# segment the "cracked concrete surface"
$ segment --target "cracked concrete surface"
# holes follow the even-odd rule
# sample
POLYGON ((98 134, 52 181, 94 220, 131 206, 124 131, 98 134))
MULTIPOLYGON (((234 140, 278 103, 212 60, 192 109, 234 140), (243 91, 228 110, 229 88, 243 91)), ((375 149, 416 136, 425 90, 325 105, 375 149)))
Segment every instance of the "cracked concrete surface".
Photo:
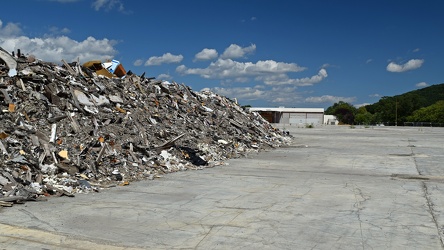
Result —
POLYGON ((327 126, 312 129, 291 127, 286 127, 295 137, 293 146, 280 148, 244 159, 229 160, 229 165, 198 171, 181 172, 167 175, 154 181, 145 181, 73 198, 64 197, 51 199, 47 202, 28 203, 0 210, 0 249, 237 249, 442 249, 444 232, 444 146, 444 128, 380 127, 370 128, 358 127, 354 128, 327 126))

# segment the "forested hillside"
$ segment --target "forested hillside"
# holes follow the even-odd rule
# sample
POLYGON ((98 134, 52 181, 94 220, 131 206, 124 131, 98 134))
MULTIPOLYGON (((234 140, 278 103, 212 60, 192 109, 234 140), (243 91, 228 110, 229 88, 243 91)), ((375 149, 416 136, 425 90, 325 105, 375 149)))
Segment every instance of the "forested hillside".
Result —
POLYGON ((347 124, 379 124, 398 125, 411 124, 417 122, 440 123, 444 123, 444 84, 439 84, 412 91, 399 95, 391 97, 382 97, 377 103, 356 108, 349 104, 344 102, 336 103, 326 110, 326 114, 331 114, 336 115, 341 122, 347 124))

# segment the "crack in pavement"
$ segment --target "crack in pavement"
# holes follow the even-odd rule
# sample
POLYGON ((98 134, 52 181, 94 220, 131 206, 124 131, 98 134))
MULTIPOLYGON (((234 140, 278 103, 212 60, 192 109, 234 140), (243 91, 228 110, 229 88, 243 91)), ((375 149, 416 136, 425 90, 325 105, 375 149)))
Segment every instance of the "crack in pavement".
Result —
MULTIPOLYGON (((436 217, 433 207, 433 203, 429 194, 427 185, 425 181, 421 181, 422 185, 423 194, 426 201, 427 207, 429 212, 436 227, 437 233, 440 240, 441 246, 444 250, 444 240, 442 235, 441 234, 439 224, 436 217)), ((421 177, 422 174, 418 167, 417 161, 415 156, 414 158, 414 154, 413 147, 410 147, 412 155, 412 156, 416 170, 421 177)), ((409 138, 409 146, 411 140, 409 138)))
POLYGON ((355 184, 354 184, 353 188, 352 192, 353 191, 355 199, 355 202, 354 207, 357 208, 356 214, 359 222, 359 226, 361 238, 361 241, 362 249, 365 249, 364 236, 363 237, 362 225, 361 212, 363 209, 363 208, 362 204, 368 200, 370 199, 364 196, 361 189, 355 184))
POLYGON ((219 227, 219 228, 216 232, 216 233, 223 229, 224 227, 228 225, 232 222, 240 215, 245 211, 241 210, 227 223, 222 225, 211 225, 210 229, 205 235, 197 244, 194 249, 198 249, 200 244, 207 238, 215 227, 219 227))
POLYGON ((52 229, 50 230, 52 230, 56 232, 57 232, 57 229, 47 222, 42 220, 34 215, 34 214, 24 209, 20 209, 22 208, 18 209, 20 211, 28 215, 30 218, 38 221, 42 224, 46 225, 52 229))

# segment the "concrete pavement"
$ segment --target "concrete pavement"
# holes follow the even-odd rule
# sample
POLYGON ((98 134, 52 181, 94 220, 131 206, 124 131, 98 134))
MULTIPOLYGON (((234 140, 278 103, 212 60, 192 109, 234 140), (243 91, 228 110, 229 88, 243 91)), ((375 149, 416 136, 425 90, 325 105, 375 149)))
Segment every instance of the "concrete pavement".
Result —
POLYGON ((444 212, 444 128, 366 127, 330 126, 311 128, 299 128, 295 125, 287 128, 295 138, 292 145, 240 159, 229 160, 229 165, 197 171, 187 171, 167 175, 154 181, 144 181, 91 194, 79 194, 74 198, 63 197, 53 198, 46 202, 31 202, 0 210, 0 249, 443 249, 444 212))

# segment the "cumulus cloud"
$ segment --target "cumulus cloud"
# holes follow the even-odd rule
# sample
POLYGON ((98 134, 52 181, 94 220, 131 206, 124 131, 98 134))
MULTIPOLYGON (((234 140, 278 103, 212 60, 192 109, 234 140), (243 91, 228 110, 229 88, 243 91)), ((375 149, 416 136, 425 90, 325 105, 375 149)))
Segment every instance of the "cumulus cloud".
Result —
POLYGON ((157 65, 175 63, 179 63, 183 60, 183 56, 181 55, 174 55, 170 53, 166 53, 159 57, 155 56, 151 57, 145 62, 145 66, 157 65))
POLYGON ((195 55, 195 60, 198 61, 212 60, 218 57, 218 53, 215 49, 211 49, 205 48, 200 52, 195 55))
POLYGON ((89 37, 83 41, 76 41, 65 36, 38 38, 31 38, 21 35, 22 33, 19 24, 9 23, 5 25, 0 21, 0 46, 9 51, 15 51, 20 48, 23 53, 34 55, 41 60, 58 62, 63 58, 67 60, 75 60, 78 56, 81 60, 102 59, 108 59, 113 57, 117 52, 114 48, 116 42, 111 40, 106 39, 98 40, 93 37, 89 37), (20 47, 15 46, 20 43, 20 47), (40 49, 44 46, 45 50, 40 49))
POLYGON ((121 0, 96 0, 92 2, 92 7, 97 11, 103 10, 108 11, 115 9, 116 9, 120 12, 124 13, 128 13, 130 12, 126 10, 121 0))
POLYGON ((136 66, 141 66, 143 64, 143 60, 141 59, 136 59, 138 60, 134 61, 133 65, 136 66))
POLYGON ((157 76, 157 79, 168 80, 174 79, 173 78, 171 75, 167 74, 161 74, 157 76))
POLYGON ((71 31, 67 28, 61 28, 54 26, 53 26, 49 28, 49 31, 52 32, 50 33, 54 35, 65 34, 69 34, 71 31))
POLYGON ((280 87, 266 88, 262 85, 258 85, 253 87, 245 87, 223 88, 219 87, 209 88, 205 88, 201 90, 209 90, 220 95, 225 96, 229 98, 236 98, 239 102, 244 103, 250 103, 254 101, 264 101, 269 104, 283 106, 291 106, 304 101, 300 94, 296 92, 296 87, 280 87))
POLYGON ((264 77, 264 83, 268 85, 284 85, 305 86, 311 86, 324 80, 328 75, 327 71, 325 69, 321 69, 316 75, 309 77, 293 79, 289 78, 288 75, 284 74, 264 77))
POLYGON ((417 87, 422 87, 420 88, 425 87, 426 87, 429 85, 425 82, 419 82, 421 83, 417 83, 416 86, 417 87))
POLYGON ((292 106, 303 101, 303 99, 300 93, 296 92, 297 87, 289 86, 276 86, 278 87, 274 87, 269 91, 267 91, 267 95, 266 99, 267 101, 276 105, 283 106, 292 106))
POLYGON ((205 88, 200 91, 208 91, 208 90, 218 94, 222 96, 225 96, 229 98, 235 98, 239 99, 248 100, 248 101, 262 99, 266 96, 266 92, 258 88, 250 87, 243 87, 229 88, 216 87, 212 88, 205 88))
POLYGON ((416 69, 421 67, 424 62, 424 60, 420 59, 412 59, 410 60, 404 64, 397 64, 393 62, 390 62, 387 66, 386 70, 390 72, 394 72, 398 73, 416 69))
POLYGON ((6 50, 11 52, 20 49, 25 54, 31 54, 44 61, 58 62, 62 59, 69 61, 73 61, 79 59, 83 62, 94 59, 99 60, 104 60, 112 58, 118 53, 114 47, 117 43, 116 41, 107 39, 97 39, 91 36, 82 41, 77 41, 65 36, 60 36, 37 38, 31 38, 23 35, 19 25, 17 24, 9 23, 5 25, 0 20, 0 46, 6 50))
POLYGON ((256 76, 268 74, 279 74, 291 72, 299 72, 305 70, 305 68, 301 67, 294 63, 290 63, 278 62, 272 60, 260 61, 255 63, 249 62, 240 62, 234 61, 230 59, 223 59, 219 58, 217 61, 213 62, 206 68, 188 68, 184 65, 181 65, 176 68, 176 71, 181 74, 188 75, 199 75, 204 78, 211 79, 234 78, 241 77, 256 76))
POLYGON ((322 95, 324 96, 312 97, 308 97, 304 100, 307 102, 310 103, 336 103, 340 101, 343 101, 349 103, 356 101, 356 97, 343 97, 327 95, 322 95))
POLYGON ((245 47, 243 48, 240 46, 236 44, 232 44, 227 48, 226 48, 224 52, 221 56, 222 59, 232 59, 245 57, 245 55, 249 54, 254 53, 256 49, 256 45, 254 44, 250 45, 249 47, 245 47))
POLYGON ((22 34, 22 31, 20 27, 20 24, 16 23, 7 23, 5 26, 1 20, 0 21, 0 38, 10 37, 13 36, 17 36, 22 34))

